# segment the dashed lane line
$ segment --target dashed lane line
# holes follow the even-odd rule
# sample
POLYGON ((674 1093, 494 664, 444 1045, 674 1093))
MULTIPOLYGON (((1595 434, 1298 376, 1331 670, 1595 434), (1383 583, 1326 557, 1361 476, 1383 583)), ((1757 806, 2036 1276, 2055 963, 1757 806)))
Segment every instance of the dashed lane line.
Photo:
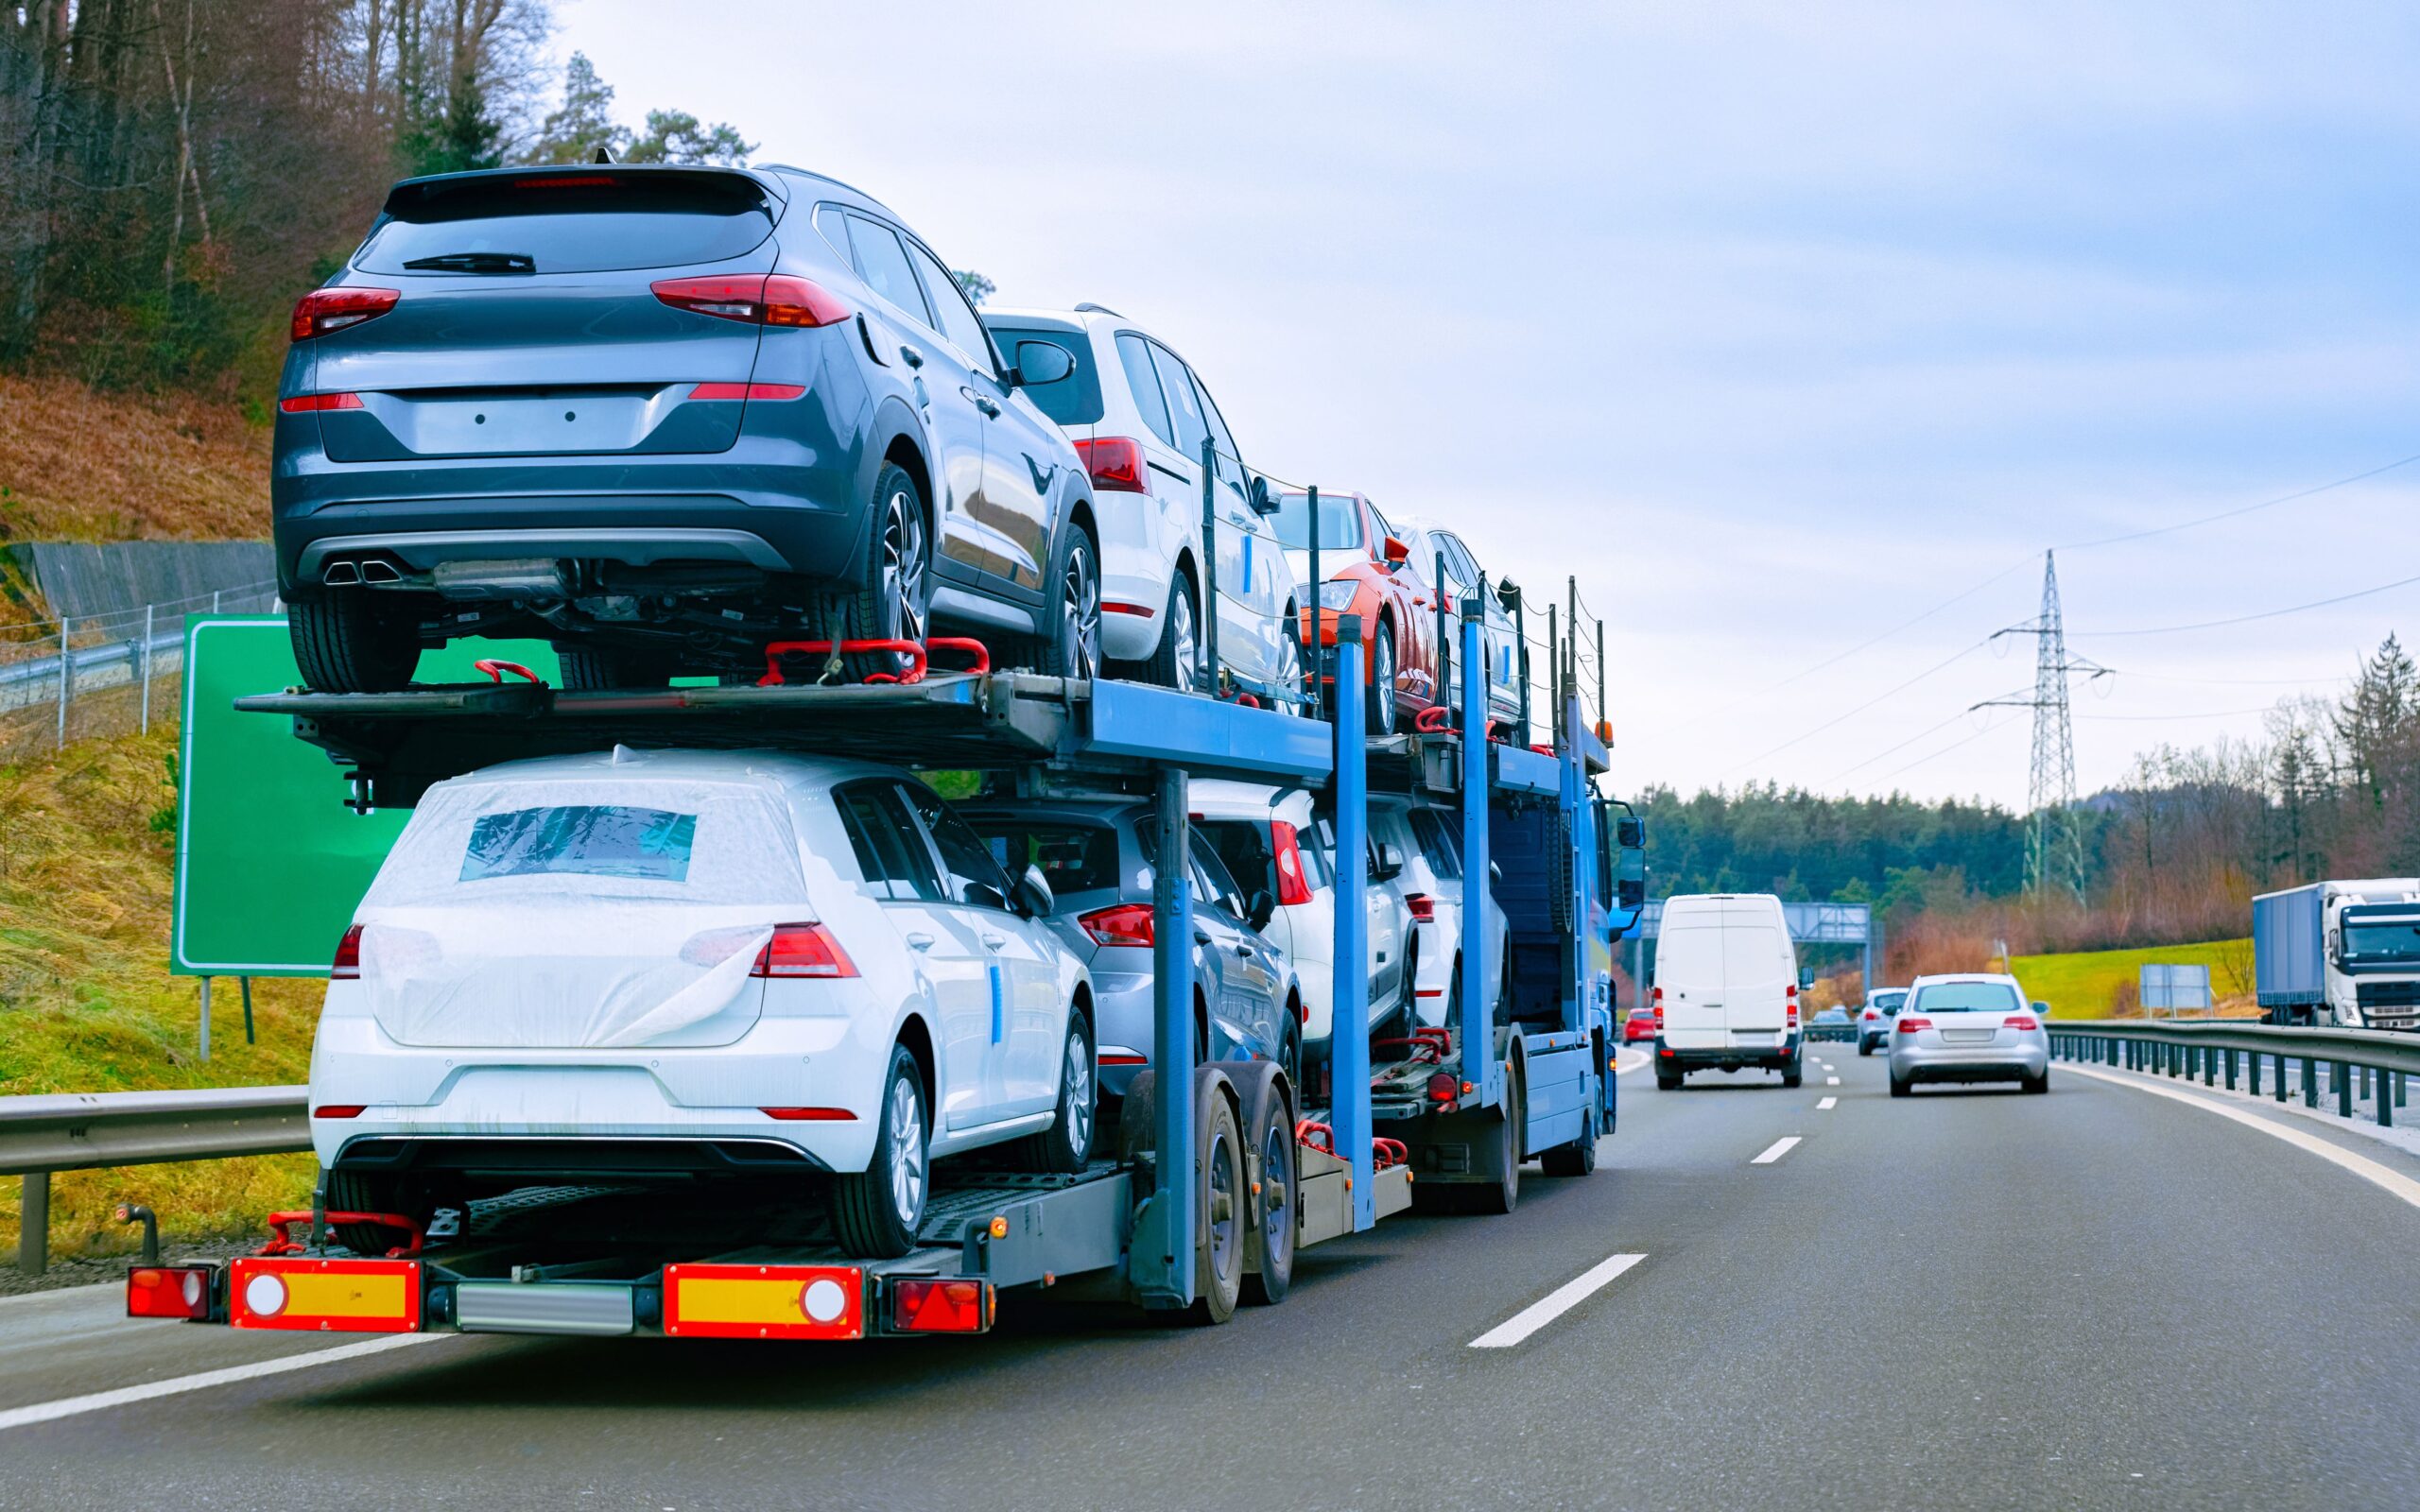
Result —
POLYGON ((1802 1136, 1792 1135, 1779 1139, 1752 1160, 1752 1164, 1763 1165, 1776 1162, 1802 1142, 1802 1136))
POLYGON ((1818 1110, 1830 1110, 1836 1107, 1839 1099, 1835 1096, 1825 1096, 1821 1099, 1817 1105, 1818 1110))
POLYGON ((1645 1259, 1643 1253, 1622 1253, 1612 1256, 1470 1342, 1469 1349, 1504 1349, 1515 1346, 1645 1259))
POLYGON ((458 1335, 441 1333, 406 1333, 136 1385, 0 1411, 0 1431, 133 1403, 358 1358, 406 1347, 435 1343, 458 1335))
POLYGON ((2213 1100, 2093 1067, 2060 1062, 2060 1073, 2084 1075, 2195 1107, 2275 1137, 2319 1157, 2404 1200, 2420 1209, 2420 1183, 2380 1163, 2353 1153, 2317 1136, 2213 1100))
POLYGON ((1826 1085, 1831 1086, 1837 1086, 1841 1084, 1839 1076, 1834 1076, 1826 1077, 1826 1085))

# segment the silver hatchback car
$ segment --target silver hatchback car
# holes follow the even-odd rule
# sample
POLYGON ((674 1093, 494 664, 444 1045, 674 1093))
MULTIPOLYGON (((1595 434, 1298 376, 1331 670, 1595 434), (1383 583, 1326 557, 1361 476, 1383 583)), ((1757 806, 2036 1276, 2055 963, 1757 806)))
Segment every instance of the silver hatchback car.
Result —
POLYGON ((2048 1041, 2041 1011, 2029 1003, 2012 975, 1975 973, 1919 976, 1896 1016, 1890 1037, 1890 1085, 1893 1097, 1908 1097, 1918 1081, 2018 1081, 2027 1093, 2048 1092, 2048 1041))

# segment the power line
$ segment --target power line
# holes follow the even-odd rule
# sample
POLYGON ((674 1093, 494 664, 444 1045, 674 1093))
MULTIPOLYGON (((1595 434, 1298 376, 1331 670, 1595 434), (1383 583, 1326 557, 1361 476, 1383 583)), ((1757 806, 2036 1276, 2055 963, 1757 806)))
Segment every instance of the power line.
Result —
POLYGON ((2268 713, 2272 705, 2258 708, 2189 713, 2128 715, 2124 714, 2076 714, 2075 718, 2100 721, 2123 722, 2147 722, 2189 720, 2236 716, 2268 713))
POLYGON ((2309 497, 2388 472, 2420 460, 2420 452, 2369 471, 2270 499, 2165 526, 2057 546, 2054 550, 2078 550, 2141 540, 2187 529, 2240 516, 2309 497))
POLYGON ((1987 638, 1971 644, 1948 658, 1867 701, 1821 725, 1813 727, 1779 745, 1729 769, 1736 772, 1755 765, 1861 713, 1988 644, 1987 638))
POLYGON ((2002 721, 1986 725, 1974 733, 1881 776, 1876 779, 1876 782, 1887 782, 1908 771, 1940 758, 2008 725, 2014 721, 2002 721))
POLYGON ((2370 596, 2420 582, 2420 575, 2325 599, 2251 614, 2192 624, 2112 630, 2073 632, 2079 637, 2100 638, 2128 637, 2187 632, 2231 626, 2280 617, 2370 596))
POLYGON ((1824 785, 1828 786, 1913 744, 1974 713, 1972 708, 1962 710, 1912 735, 1824 780, 1824 785))

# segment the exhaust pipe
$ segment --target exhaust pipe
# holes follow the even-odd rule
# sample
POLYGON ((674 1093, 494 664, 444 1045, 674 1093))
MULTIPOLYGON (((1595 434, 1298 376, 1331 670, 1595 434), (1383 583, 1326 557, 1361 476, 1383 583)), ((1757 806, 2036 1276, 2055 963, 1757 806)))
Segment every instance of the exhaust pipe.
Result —
POLYGON ((323 584, 330 587, 357 585, 362 579, 361 570, 356 564, 349 561, 337 561, 329 563, 323 572, 323 584))
POLYGON ((403 574, 392 563, 379 559, 370 559, 362 562, 359 567, 360 581, 373 585, 399 583, 403 578, 403 574))

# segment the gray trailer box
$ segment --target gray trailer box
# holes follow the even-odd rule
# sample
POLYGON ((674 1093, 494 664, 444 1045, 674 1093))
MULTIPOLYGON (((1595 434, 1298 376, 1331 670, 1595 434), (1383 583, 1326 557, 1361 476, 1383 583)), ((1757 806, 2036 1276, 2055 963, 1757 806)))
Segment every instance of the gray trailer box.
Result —
POLYGON ((2324 884, 2314 884, 2256 897, 2253 902, 2253 933, 2257 1004, 2264 1009, 2282 1007, 2318 1007, 2325 1003, 2325 965, 2324 952, 2324 884))

